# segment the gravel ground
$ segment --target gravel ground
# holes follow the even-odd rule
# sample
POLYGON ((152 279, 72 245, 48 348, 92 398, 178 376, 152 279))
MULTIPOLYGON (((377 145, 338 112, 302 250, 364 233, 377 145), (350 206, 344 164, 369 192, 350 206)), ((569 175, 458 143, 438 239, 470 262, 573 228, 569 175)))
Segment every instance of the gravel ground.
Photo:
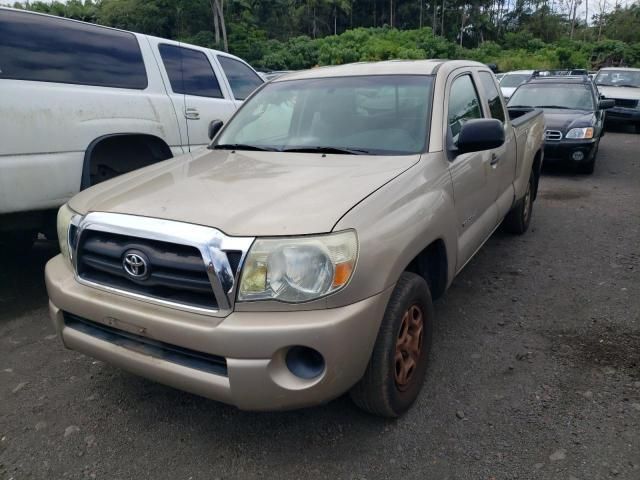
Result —
POLYGON ((344 397, 320 408, 284 413, 248 413, 141 379, 61 347, 48 320, 42 269, 56 248, 42 241, 28 258, 2 258, 0 272, 0 479, 106 478, 111 479, 319 478, 520 479, 640 479, 640 135, 612 131, 604 137, 595 174, 588 177, 557 168, 544 174, 530 232, 521 238, 497 232, 436 305, 437 320, 432 359, 425 386, 414 408, 401 420, 389 421, 365 415, 344 397))

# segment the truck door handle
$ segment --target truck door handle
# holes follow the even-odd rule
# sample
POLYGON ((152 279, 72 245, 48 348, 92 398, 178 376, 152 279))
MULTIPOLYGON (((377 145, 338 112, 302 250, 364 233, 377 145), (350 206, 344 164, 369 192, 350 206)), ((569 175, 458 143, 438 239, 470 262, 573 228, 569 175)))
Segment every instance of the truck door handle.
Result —
POLYGON ((193 107, 185 107, 185 109, 184 114, 186 119, 191 120, 197 120, 200 118, 199 113, 197 109, 193 107))
POLYGON ((499 161, 499 157, 496 153, 492 153, 491 156, 490 166, 496 166, 499 161))

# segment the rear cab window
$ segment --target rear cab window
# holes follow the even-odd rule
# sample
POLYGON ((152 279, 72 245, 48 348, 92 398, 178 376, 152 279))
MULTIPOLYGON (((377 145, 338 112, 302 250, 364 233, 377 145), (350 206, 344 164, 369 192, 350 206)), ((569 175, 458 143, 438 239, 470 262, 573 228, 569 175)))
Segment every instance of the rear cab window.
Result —
POLYGON ((60 18, 30 13, 3 10, 0 16, 0 79, 10 79, 98 86, 144 90, 149 85, 141 51, 136 36, 131 33, 60 18))
POLYGON ((166 44, 160 44, 158 48, 170 82, 173 93, 212 98, 224 98, 219 82, 207 57, 202 51, 166 44))
POLYGON ((235 99, 238 100, 244 100, 257 88, 264 82, 252 69, 242 62, 226 56, 218 55, 217 58, 228 80, 235 99))
POLYGON ((455 78, 451 85, 448 103, 448 114, 447 118, 449 133, 453 146, 457 146, 458 137, 464 123, 472 119, 479 119, 483 117, 480 105, 480 100, 470 72, 455 78))
POLYGON ((492 118, 499 120, 503 123, 505 122, 505 113, 503 103, 491 73, 484 71, 478 73, 483 91, 487 99, 489 108, 489 112, 492 118))

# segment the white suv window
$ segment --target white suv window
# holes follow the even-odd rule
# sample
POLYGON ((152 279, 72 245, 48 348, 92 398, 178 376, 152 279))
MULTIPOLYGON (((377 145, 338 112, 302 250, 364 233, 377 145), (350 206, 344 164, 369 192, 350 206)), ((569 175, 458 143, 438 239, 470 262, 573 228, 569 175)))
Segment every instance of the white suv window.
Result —
POLYGON ((30 13, 1 10, 0 15, 0 79, 11 79, 99 86, 144 90, 147 86, 147 76, 138 41, 133 34, 98 26, 30 13))
POLYGON ((236 100, 244 100, 258 87, 263 83, 262 79, 249 67, 243 63, 232 58, 218 55, 218 59, 226 75, 236 100))
POLYGON ((203 52, 189 48, 185 48, 167 44, 162 44, 158 47, 171 84, 171 88, 174 93, 204 97, 215 98, 223 98, 222 92, 209 60, 203 52))

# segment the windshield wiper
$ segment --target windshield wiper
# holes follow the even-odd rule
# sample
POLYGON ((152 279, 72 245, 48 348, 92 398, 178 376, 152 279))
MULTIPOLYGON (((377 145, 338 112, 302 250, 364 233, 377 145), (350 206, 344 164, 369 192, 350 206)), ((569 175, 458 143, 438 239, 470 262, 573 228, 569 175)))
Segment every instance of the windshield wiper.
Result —
POLYGON ((541 108, 558 109, 573 109, 575 108, 563 106, 557 105, 539 105, 535 107, 537 108, 541 108))
POLYGON ((620 84, 616 86, 622 87, 635 88, 640 88, 640 86, 639 85, 625 84, 620 84))
POLYGON ((239 150, 260 151, 276 151, 276 149, 267 147, 245 144, 241 144, 238 143, 234 144, 218 144, 211 147, 212 149, 233 150, 239 150))
POLYGON ((310 146, 306 147, 303 146, 299 147, 295 147, 285 148, 280 151, 287 152, 312 153, 321 153, 348 154, 355 155, 368 154, 371 152, 369 150, 353 148, 334 147, 328 146, 310 146))

